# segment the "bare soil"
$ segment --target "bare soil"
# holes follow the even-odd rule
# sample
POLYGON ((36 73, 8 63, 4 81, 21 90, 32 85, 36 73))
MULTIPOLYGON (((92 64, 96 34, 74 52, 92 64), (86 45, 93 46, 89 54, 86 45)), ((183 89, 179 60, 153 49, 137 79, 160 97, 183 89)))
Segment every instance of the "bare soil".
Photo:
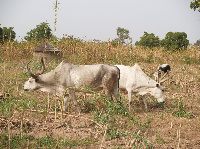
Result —
MULTIPOLYGON (((140 148, 145 148, 145 144, 144 140, 134 139, 134 135, 137 134, 147 139, 152 142, 154 148, 171 149, 179 148, 198 149, 200 148, 200 95, 199 66, 184 66, 176 69, 176 75, 170 81, 166 83, 167 88, 165 93, 166 99, 164 106, 160 106, 150 97, 148 100, 149 111, 145 111, 143 103, 139 101, 138 97, 134 96, 134 100, 132 106, 131 116, 141 123, 146 124, 146 128, 142 128, 134 125, 125 117, 121 117, 120 115, 116 115, 116 123, 122 131, 126 132, 126 136, 122 136, 111 139, 107 135, 109 130, 107 125, 97 122, 94 118, 93 113, 94 111, 90 109, 86 110, 83 107, 81 100, 83 100, 83 95, 78 96, 80 100, 79 103, 83 110, 80 114, 76 111, 74 106, 72 105, 68 112, 64 114, 61 123, 61 111, 58 109, 55 120, 55 112, 52 110, 54 105, 53 98, 50 102, 51 107, 45 109, 49 112, 43 112, 39 110, 40 108, 32 109, 28 107, 23 110, 14 106, 14 114, 10 117, 0 116, 0 133, 7 133, 13 136, 21 134, 22 135, 30 135, 36 138, 41 138, 49 135, 55 139, 67 137, 70 140, 81 140, 87 138, 91 138, 91 143, 85 145, 73 146, 72 148, 89 148, 93 149, 100 148, 133 148, 141 142, 144 146, 140 148), (184 103, 182 108, 185 108, 186 114, 190 114, 190 117, 184 116, 179 118, 176 114, 179 109, 178 107, 182 100, 184 103), (23 133, 21 133, 21 128, 23 128, 23 133), (181 71, 185 68, 184 72, 181 71)), ((26 72, 25 67, 18 67, 17 74, 10 76, 11 80, 9 80, 6 75, 1 80, 1 84, 2 92, 0 100, 6 100, 6 98, 10 98, 8 94, 4 95, 3 91, 7 91, 9 87, 13 89, 12 96, 16 101, 15 105, 25 99, 32 101, 33 99, 37 99, 37 106, 43 105, 45 107, 48 94, 34 91, 24 93, 21 92, 24 81, 29 77, 23 78, 24 77, 19 78, 21 72, 26 72)), ((11 66, 7 66, 6 73, 11 75, 15 65, 11 66)), ((150 76, 154 69, 146 64, 146 71, 150 76)), ((122 93, 125 100, 124 104, 127 105, 128 102, 126 93, 122 93)), ((86 96, 86 100, 90 100, 91 96, 86 96)), ((31 140, 27 146, 27 148, 31 145, 31 140)), ((57 147, 63 147, 58 144, 57 147)), ((71 148, 66 146, 64 148, 71 148)))

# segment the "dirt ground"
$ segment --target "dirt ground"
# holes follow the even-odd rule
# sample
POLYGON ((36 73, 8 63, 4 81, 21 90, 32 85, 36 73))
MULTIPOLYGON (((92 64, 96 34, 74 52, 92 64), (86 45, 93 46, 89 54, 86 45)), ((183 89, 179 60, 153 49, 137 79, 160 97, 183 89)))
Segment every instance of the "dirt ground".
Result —
MULTIPOLYGON (((14 112, 12 116, 8 118, 0 114, 0 133, 10 134, 11 137, 19 134, 23 135, 32 136, 35 138, 41 138, 47 136, 49 136, 55 139, 67 137, 68 140, 82 140, 86 138, 90 138, 91 143, 84 145, 75 146, 71 147, 65 146, 65 148, 81 148, 90 149, 103 148, 107 149, 112 148, 135 148, 140 143, 144 144, 141 148, 145 148, 145 139, 151 141, 155 149, 174 149, 178 148, 185 149, 200 149, 200 95, 199 66, 190 66, 176 67, 176 76, 166 85, 167 87, 165 94, 166 100, 164 106, 158 106, 157 101, 153 101, 152 98, 148 99, 148 103, 149 111, 145 111, 144 104, 139 102, 137 96, 133 97, 132 111, 129 113, 132 117, 146 126, 145 128, 138 127, 125 118, 120 115, 115 115, 117 125, 119 126, 120 130, 126 133, 126 135, 110 139, 107 135, 109 132, 108 127, 105 123, 103 124, 95 120, 93 114, 94 111, 90 109, 80 113, 74 110, 72 106, 70 111, 64 114, 61 123, 61 113, 58 109, 55 120, 55 114, 52 107, 47 113, 37 110, 40 108, 35 108, 31 109, 29 106, 24 109, 24 111, 15 106, 14 112), (180 112, 185 107, 185 112, 190 115, 189 117, 185 116, 177 116, 176 114, 180 112), (136 134, 142 138, 141 140, 133 138, 136 134), (23 134, 21 130, 23 124, 23 134), (182 100, 184 104, 181 107, 182 100)), ((16 101, 15 105, 17 105, 24 100, 31 101, 35 99, 37 106, 43 105, 45 108, 47 95, 49 94, 36 91, 32 91, 24 93, 20 93, 25 81, 29 77, 25 75, 26 69, 23 67, 19 67, 19 74, 12 74, 14 67, 13 66, 5 70, 11 74, 10 79, 5 74, 3 79, 1 79, 1 86, 5 90, 13 89, 12 95, 9 95, 16 101)), ((154 68, 150 67, 150 64, 145 66, 147 72, 153 72, 154 68)), ((127 94, 123 92, 124 104, 128 104, 127 94)), ((1 97, 6 95, 0 95, 0 101, 6 99, 1 97)), ((30 141, 27 148, 33 143, 30 141)), ((83 107, 82 102, 80 102, 80 106, 83 107)), ((86 100, 90 100, 90 96, 89 98, 86 100)), ((51 105, 53 107, 53 102, 51 105)))
MULTIPOLYGON (((21 111, 15 111, 13 115, 10 120, 10 132, 12 136, 20 133, 20 128, 22 117, 23 119, 23 127, 25 131, 23 134, 30 135, 36 138, 41 138, 46 136, 50 136, 54 138, 60 138, 67 137, 72 140, 75 139, 83 139, 89 137, 96 141, 92 144, 85 146, 77 146, 72 148, 92 148, 90 149, 99 148, 131 148, 130 143, 132 140, 132 136, 131 132, 135 132, 136 135, 139 131, 141 133, 153 143, 154 148, 159 148, 170 149, 181 148, 196 149, 200 148, 200 117, 199 112, 200 108, 199 105, 189 105, 192 107, 188 108, 192 111, 192 118, 181 118, 177 117, 170 113, 164 108, 157 107, 148 102, 149 108, 148 112, 145 111, 142 105, 137 102, 133 105, 134 111, 134 117, 142 122, 149 122, 148 128, 140 131, 137 127, 131 126, 129 131, 126 127, 120 129, 126 129, 128 136, 124 137, 120 137, 112 140, 105 136, 107 130, 105 124, 104 126, 94 120, 90 112, 78 114, 77 112, 71 111, 64 114, 61 122, 61 113, 59 110, 55 121, 55 112, 50 112, 47 114, 41 114, 40 112, 33 110, 25 110, 24 113, 21 111)), ((1 117, 1 131, 5 131, 4 129, 7 127, 8 121, 5 117, 1 117)), ((127 120, 122 118, 121 120, 122 126, 131 125, 127 120)), ((172 107, 170 101, 166 101, 166 107, 172 107)), ((175 94, 167 95, 168 96, 175 96, 175 94)), ((131 145, 134 147, 134 144, 131 145)))

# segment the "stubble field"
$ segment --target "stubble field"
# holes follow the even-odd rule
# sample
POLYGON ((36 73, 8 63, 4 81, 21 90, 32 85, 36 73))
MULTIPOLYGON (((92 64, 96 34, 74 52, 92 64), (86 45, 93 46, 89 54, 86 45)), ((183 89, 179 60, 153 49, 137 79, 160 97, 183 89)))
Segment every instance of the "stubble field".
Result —
POLYGON ((61 99, 38 91, 33 91, 23 92, 23 86, 25 82, 29 77, 26 71, 26 63, 31 60, 30 68, 34 72, 40 71, 41 66, 40 62, 33 58, 32 49, 41 44, 34 42, 8 43, 0 46, 0 148, 167 148, 187 148, 196 149, 200 148, 200 51, 194 47, 190 47, 186 50, 174 52, 175 51, 166 51, 160 48, 148 49, 129 46, 118 46, 114 47, 107 43, 84 42, 80 40, 70 39, 64 39, 53 45, 63 50, 63 58, 58 61, 53 60, 45 62, 46 72, 54 69, 64 58, 73 64, 91 64, 104 63, 112 65, 120 64, 133 66, 137 62, 146 74, 152 78, 159 64, 167 63, 171 66, 173 78, 165 82, 165 94, 166 100, 165 104, 158 104, 156 100, 151 96, 146 96, 148 103, 149 112, 146 112, 143 103, 138 95, 133 96, 132 110, 128 112, 128 104, 127 93, 121 92, 122 102, 112 101, 100 92, 95 94, 85 94, 77 93, 78 100, 81 110, 80 115, 77 111, 71 100, 67 112, 63 114, 61 112, 61 99))

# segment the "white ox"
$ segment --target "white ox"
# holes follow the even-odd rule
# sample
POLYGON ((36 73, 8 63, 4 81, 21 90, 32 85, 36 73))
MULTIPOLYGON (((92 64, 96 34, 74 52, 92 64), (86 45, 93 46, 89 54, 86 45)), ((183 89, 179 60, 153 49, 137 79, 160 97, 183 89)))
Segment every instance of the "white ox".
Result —
MULTIPOLYGON (((24 85, 24 90, 39 90, 53 94, 59 96, 63 96, 63 95, 67 88, 72 87, 88 87, 92 88, 97 91, 97 90, 101 90, 104 89, 106 94, 111 96, 114 95, 116 99, 118 96, 119 74, 119 70, 117 67, 104 64, 90 65, 75 65, 71 64, 66 61, 61 62, 55 69, 45 74, 43 74, 45 69, 45 65, 44 64, 43 59, 41 59, 42 67, 42 69, 40 73, 35 75, 29 70, 28 65, 30 62, 26 64, 27 70, 31 77, 24 85)), ((79 89, 71 88, 67 90, 69 95, 72 98, 77 107, 78 111, 80 111, 78 106, 77 105, 77 100, 75 94, 75 92, 80 92, 84 90, 79 89)), ((66 110, 67 102, 67 98, 65 95, 64 102, 64 109, 62 110, 66 110)))
MULTIPOLYGON (((164 90, 163 86, 160 83, 161 83, 166 80, 164 80, 159 83, 149 77, 144 73, 138 64, 135 64, 135 65, 131 67, 130 66, 118 65, 114 65, 116 66, 120 69, 120 73, 119 88, 121 89, 125 89, 128 91, 129 107, 129 112, 131 108, 130 105, 132 101, 132 92, 137 93, 138 93, 141 95, 143 95, 149 93, 154 96, 157 100, 159 102, 163 102, 165 101, 164 90)), ((146 111, 147 109, 146 99, 142 99, 144 100, 146 111)))

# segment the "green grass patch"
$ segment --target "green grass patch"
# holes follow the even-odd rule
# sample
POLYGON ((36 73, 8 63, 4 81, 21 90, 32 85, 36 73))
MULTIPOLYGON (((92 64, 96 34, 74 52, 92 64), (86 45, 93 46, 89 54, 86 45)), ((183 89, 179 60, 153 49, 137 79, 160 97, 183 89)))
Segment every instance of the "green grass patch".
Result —
POLYGON ((180 100, 180 102, 178 99, 174 99, 172 102, 172 106, 171 109, 167 107, 166 107, 169 112, 178 117, 191 118, 194 116, 189 112, 187 111, 188 109, 185 103, 183 103, 185 102, 180 100))
POLYGON ((97 140, 92 138, 88 137, 81 139, 71 139, 64 137, 66 138, 60 138, 54 139, 53 137, 49 136, 48 135, 41 138, 34 138, 33 136, 29 136, 25 135, 21 137, 20 135, 11 136, 10 138, 10 142, 9 139, 8 134, 4 133, 3 132, 0 136, 1 143, 0 144, 0 148, 9 148, 7 147, 14 148, 58 148, 73 147, 84 146, 88 146, 97 142, 97 140))

